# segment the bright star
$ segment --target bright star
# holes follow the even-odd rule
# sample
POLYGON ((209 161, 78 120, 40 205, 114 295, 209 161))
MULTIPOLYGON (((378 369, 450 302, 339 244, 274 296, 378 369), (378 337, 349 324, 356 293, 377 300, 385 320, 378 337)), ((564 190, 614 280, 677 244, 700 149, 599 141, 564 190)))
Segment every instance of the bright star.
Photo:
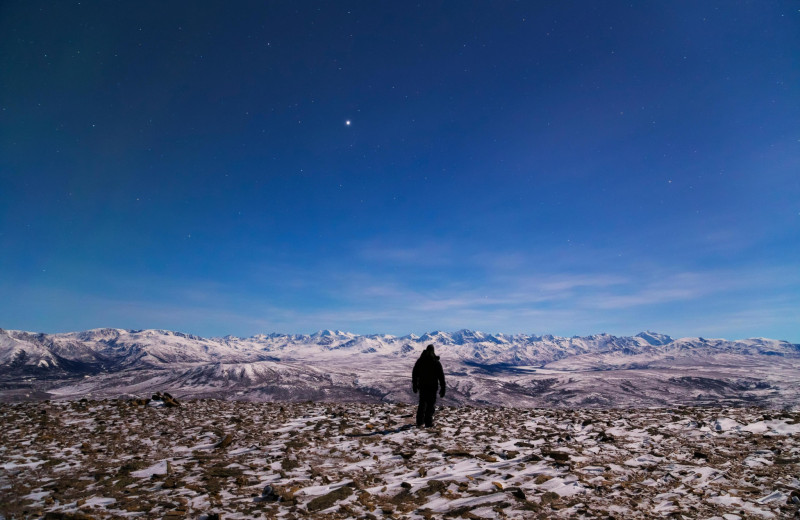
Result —
POLYGON ((346 120, 345 124, 346 126, 350 126, 351 125, 351 121, 350 120, 346 120))

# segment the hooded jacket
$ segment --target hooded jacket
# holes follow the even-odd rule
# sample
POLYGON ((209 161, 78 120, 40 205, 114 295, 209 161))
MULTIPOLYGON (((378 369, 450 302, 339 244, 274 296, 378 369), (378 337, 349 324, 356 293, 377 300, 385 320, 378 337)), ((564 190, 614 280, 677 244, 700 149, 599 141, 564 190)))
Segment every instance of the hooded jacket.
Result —
POLYGON ((434 353, 432 349, 425 349, 415 364, 412 373, 412 388, 435 393, 439 387, 444 391, 445 383, 443 369, 438 356, 434 353))

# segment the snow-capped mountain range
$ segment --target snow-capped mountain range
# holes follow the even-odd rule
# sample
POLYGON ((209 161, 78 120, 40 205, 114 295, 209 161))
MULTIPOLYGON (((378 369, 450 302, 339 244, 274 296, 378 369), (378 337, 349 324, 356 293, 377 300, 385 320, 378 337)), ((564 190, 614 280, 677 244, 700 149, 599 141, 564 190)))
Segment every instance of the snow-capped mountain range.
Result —
POLYGON ((731 341, 722 339, 678 338, 647 331, 627 338, 604 334, 579 337, 491 334, 474 331, 432 332, 417 336, 363 335, 327 330, 308 335, 267 334, 250 337, 204 338, 172 331, 104 329, 58 334, 41 334, 0 329, 0 399, 56 398, 83 395, 113 396, 142 394, 162 388, 186 397, 225 396, 253 400, 376 400, 401 401, 414 399, 407 387, 411 366, 427 344, 434 344, 447 372, 450 404, 549 405, 617 406, 631 404, 730 400, 780 406, 790 399, 800 379, 800 345, 762 338, 731 341))

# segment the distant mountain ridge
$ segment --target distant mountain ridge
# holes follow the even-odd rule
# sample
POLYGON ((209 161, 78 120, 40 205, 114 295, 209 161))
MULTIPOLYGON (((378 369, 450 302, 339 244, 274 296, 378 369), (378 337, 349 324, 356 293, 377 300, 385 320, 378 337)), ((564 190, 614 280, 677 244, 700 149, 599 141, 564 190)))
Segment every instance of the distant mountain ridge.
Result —
POLYGON ((219 338, 205 338, 190 334, 157 329, 131 330, 105 328, 70 333, 48 334, 0 329, 0 373, 19 370, 34 373, 53 371, 90 373, 98 371, 114 371, 140 367, 155 367, 178 363, 232 363, 343 356, 349 353, 408 356, 432 342, 444 359, 455 358, 488 364, 540 366, 578 356, 596 355, 636 356, 646 354, 674 355, 679 353, 707 351, 753 355, 791 356, 800 354, 800 346, 783 341, 758 338, 733 341, 721 339, 688 338, 674 339, 667 335, 648 331, 629 337, 597 334, 584 337, 490 334, 463 329, 455 332, 433 331, 420 336, 362 335, 339 331, 322 330, 312 334, 263 334, 245 338, 230 336, 219 338))
POLYGON ((130 330, 105 328, 72 333, 48 334, 0 329, 0 400, 93 396, 137 395, 164 389, 183 397, 230 397, 254 400, 406 401, 413 398, 406 381, 413 363, 426 345, 433 343, 442 359, 448 379, 448 402, 481 405, 544 406, 627 406, 633 403, 656 405, 672 402, 697 403, 698 399, 717 404, 724 399, 739 403, 765 403, 770 406, 793 400, 800 377, 800 345, 764 338, 737 340, 694 338, 678 338, 650 331, 630 336, 599 335, 564 337, 550 335, 492 334, 469 330, 451 332, 433 331, 420 336, 362 335, 325 329, 312 334, 261 334, 246 338, 230 336, 209 338, 165 330, 130 330))

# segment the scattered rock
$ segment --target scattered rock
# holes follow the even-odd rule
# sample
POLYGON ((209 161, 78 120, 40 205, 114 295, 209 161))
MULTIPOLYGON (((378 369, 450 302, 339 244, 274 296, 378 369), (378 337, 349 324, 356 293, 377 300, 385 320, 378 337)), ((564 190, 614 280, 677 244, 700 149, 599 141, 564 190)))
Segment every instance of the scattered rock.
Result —
POLYGON ((169 476, 165 479, 162 485, 162 489, 176 489, 183 485, 182 481, 174 477, 169 476))
POLYGON ((291 458, 286 457, 281 460, 281 468, 285 471, 291 471, 301 466, 297 459, 291 458))
POLYGON ((601 431, 597 436, 597 441, 603 443, 614 443, 615 440, 613 436, 604 431, 601 431))
POLYGON ((216 449, 223 449, 229 447, 233 441, 233 435, 231 434, 226 434, 215 446, 216 449))
POLYGON ((347 498, 353 494, 353 489, 348 486, 343 486, 328 493, 322 496, 317 497, 313 499, 306 505, 309 512, 314 512, 326 509, 333 506, 337 502, 347 498))
POLYGON ((414 450, 409 450, 407 451, 402 451, 398 453, 404 460, 408 460, 412 458, 415 455, 416 451, 414 450))
POLYGON ((560 495, 552 491, 548 491, 542 494, 541 501, 542 505, 550 504, 560 499, 560 495))
POLYGON ((237 477, 243 474, 243 469, 236 467, 216 466, 207 469, 207 474, 212 477, 227 478, 237 477))
POLYGON ((444 482, 439 480, 432 479, 428 481, 427 486, 417 491, 417 494, 422 497, 432 495, 438 492, 442 492, 448 487, 444 482))
POLYGON ((130 460, 125 463, 119 468, 118 473, 120 475, 127 475, 134 471, 137 471, 148 467, 148 463, 141 460, 130 460))
POLYGON ((550 450, 542 450, 542 456, 549 457, 556 461, 565 462, 569 460, 570 458, 569 454, 563 452, 550 450))
POLYGON ((527 499, 525 494, 523 490, 520 488, 515 486, 513 487, 509 487, 505 488, 505 491, 509 493, 516 498, 520 500, 524 501, 527 499))
POLYGON ((693 458, 705 460, 707 461, 709 457, 707 454, 699 450, 695 450, 693 454, 693 458))
POLYGON ((479 506, 462 506, 454 508, 446 512, 443 516, 446 518, 453 518, 458 517, 470 519, 476 519, 481 518, 469 512, 472 510, 482 506, 478 505, 479 506))
POLYGON ((467 458, 472 457, 471 453, 465 450, 461 449, 451 449, 444 451, 445 455, 452 457, 463 457, 467 458))
POLYGON ((390 430, 391 420, 414 409, 406 405, 318 404, 275 404, 215 401, 188 401, 172 413, 163 413, 169 396, 163 392, 145 409, 126 400, 0 405, 1 424, 17 435, 0 439, 0 467, 14 468, 0 474, 0 488, 16 497, 37 497, 0 505, 4 518, 108 518, 126 514, 143 518, 212 518, 216 515, 240 518, 258 517, 292 519, 305 517, 377 519, 385 511, 397 520, 403 517, 520 518, 622 518, 615 507, 630 507, 633 516, 708 518, 721 515, 750 518, 748 503, 778 518, 792 517, 800 506, 800 488, 794 488, 800 453, 794 428, 782 414, 772 418, 787 425, 762 433, 732 429, 719 434, 696 430, 698 422, 710 424, 723 415, 746 427, 760 421, 763 410, 746 408, 659 410, 536 410, 448 408, 437 410, 439 431, 408 429, 390 430), (355 438, 340 429, 346 418, 356 424, 376 424, 373 435, 355 438), (455 463, 469 469, 468 475, 452 480, 427 480, 428 474, 448 475, 440 469, 455 463), (207 512, 189 511, 189 496, 205 495, 207 512), (300 492, 335 484, 341 487, 317 498, 300 492), (617 437, 612 445, 604 442, 601 428, 608 428, 617 437), (716 502, 728 495, 737 499, 731 508, 716 502), (209 450, 229 437, 229 449, 209 450), (504 424, 502 431, 488 428, 488 424, 504 424), (115 502, 103 505, 99 497, 109 497, 115 502), (241 450, 230 450, 234 437, 241 450), (436 512, 425 507, 435 499, 436 512), (675 489, 685 489, 685 495, 675 496, 675 489))

